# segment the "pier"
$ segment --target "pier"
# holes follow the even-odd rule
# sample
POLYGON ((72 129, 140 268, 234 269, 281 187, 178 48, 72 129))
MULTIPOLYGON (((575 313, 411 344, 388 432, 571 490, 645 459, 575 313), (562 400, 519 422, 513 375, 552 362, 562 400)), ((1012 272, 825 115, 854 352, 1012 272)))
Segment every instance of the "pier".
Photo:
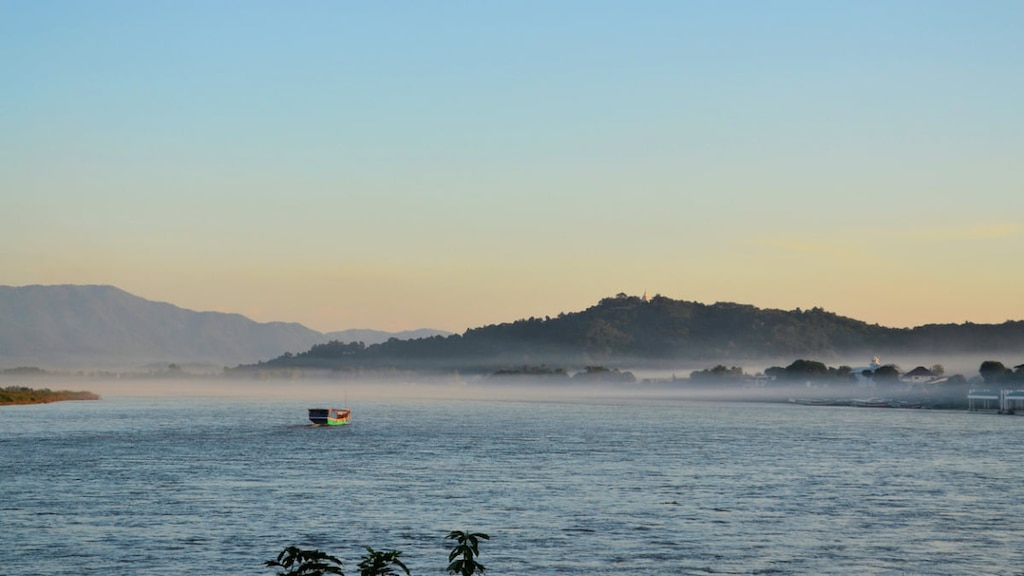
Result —
POLYGON ((973 411, 996 412, 1000 414, 1007 414, 1024 413, 1024 390, 1005 389, 995 390, 988 389, 980 390, 971 389, 968 394, 968 410, 973 411))

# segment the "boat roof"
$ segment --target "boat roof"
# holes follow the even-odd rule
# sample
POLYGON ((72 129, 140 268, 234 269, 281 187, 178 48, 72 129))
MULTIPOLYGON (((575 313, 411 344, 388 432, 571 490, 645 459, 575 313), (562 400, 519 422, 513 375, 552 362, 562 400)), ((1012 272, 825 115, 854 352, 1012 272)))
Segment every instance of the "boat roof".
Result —
POLYGON ((993 399, 998 400, 1000 396, 998 391, 986 390, 970 390, 968 396, 969 399, 993 399))

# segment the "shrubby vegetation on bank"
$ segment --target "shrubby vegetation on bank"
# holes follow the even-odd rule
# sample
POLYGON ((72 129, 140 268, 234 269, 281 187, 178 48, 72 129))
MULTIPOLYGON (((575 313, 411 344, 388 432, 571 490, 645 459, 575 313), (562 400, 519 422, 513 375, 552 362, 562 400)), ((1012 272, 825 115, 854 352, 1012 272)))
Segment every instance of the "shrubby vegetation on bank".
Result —
POLYGON ((11 386, 0 389, 0 405, 17 405, 47 403, 60 401, 81 400, 99 400, 99 395, 86 391, 53 391, 47 388, 36 389, 20 386, 11 386))
POLYGON ((525 365, 515 368, 506 368, 495 371, 491 376, 499 378, 514 377, 547 378, 569 378, 570 376, 566 369, 558 367, 558 368, 542 365, 536 366, 525 365))

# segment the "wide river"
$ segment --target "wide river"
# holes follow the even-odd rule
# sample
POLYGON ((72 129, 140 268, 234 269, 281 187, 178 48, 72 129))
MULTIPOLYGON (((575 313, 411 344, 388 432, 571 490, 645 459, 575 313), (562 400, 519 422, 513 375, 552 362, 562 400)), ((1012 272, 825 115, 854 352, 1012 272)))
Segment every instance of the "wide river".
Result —
POLYGON ((1024 573, 1024 418, 952 411, 817 407, 770 403, 701 401, 671 394, 620 395, 575 389, 569 394, 534 394, 507 388, 486 395, 468 388, 397 388, 392 396, 344 392, 354 417, 347 428, 310 427, 305 408, 325 403, 342 404, 337 384, 299 389, 296 384, 262 382, 219 392, 212 387, 163 385, 163 395, 124 387, 107 391, 90 383, 67 387, 101 392, 103 400, 0 408, 0 573, 8 576, 274 574, 261 564, 288 545, 320 549, 345 559, 345 573, 352 575, 365 547, 401 550, 413 576, 445 574, 449 530, 462 529, 488 533, 480 558, 491 575, 837 574, 1011 575, 1024 573))

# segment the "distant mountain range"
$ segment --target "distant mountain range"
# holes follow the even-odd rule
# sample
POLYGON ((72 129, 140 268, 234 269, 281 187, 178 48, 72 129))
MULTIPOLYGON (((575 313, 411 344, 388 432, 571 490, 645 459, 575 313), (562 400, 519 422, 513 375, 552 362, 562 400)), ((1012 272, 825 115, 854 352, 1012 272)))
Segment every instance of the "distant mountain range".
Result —
POLYGON ((300 352, 314 345, 332 340, 359 341, 369 344, 384 342, 391 338, 411 338, 450 333, 433 330, 422 330, 394 333, 372 330, 349 330, 324 334, 296 323, 259 323, 238 314, 191 311, 171 304, 146 300, 112 286, 92 285, 37 285, 21 287, 0 286, 0 369, 27 366, 63 368, 122 368, 156 364, 208 364, 230 366, 272 358, 289 351, 300 352))
POLYGON ((350 329, 341 331, 334 331, 325 333, 326 339, 344 342, 361 342, 367 345, 383 343, 393 338, 400 340, 407 340, 425 338, 439 335, 443 336, 450 335, 450 332, 432 329, 420 329, 394 332, 390 332, 368 329, 350 329))
POLYGON ((584 310, 469 329, 463 334, 426 330, 391 333, 367 329, 322 333, 295 323, 259 323, 238 314, 190 311, 170 304, 143 299, 111 286, 50 286, 0 287, 0 369, 27 367, 93 369, 200 364, 244 370, 309 368, 337 370, 394 369, 485 372, 512 367, 549 365, 581 368, 590 365, 671 367, 695 362, 705 364, 747 359, 792 360, 804 358, 826 361, 836 358, 905 354, 1012 354, 1011 362, 1024 355, 1024 320, 998 324, 943 324, 901 329, 865 323, 817 308, 786 311, 733 303, 703 304, 657 296, 649 300, 620 293, 584 310))

